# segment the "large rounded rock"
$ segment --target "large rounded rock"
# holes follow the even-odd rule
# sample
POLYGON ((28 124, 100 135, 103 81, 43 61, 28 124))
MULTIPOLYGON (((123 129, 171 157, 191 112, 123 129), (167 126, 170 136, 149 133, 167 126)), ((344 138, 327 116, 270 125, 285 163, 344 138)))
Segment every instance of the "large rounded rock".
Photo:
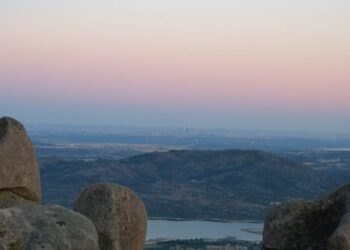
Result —
POLYGON ((124 187, 113 184, 98 184, 88 188, 81 193, 76 202, 74 209, 78 212, 82 213, 93 221, 99 234, 99 243, 100 249, 107 250, 143 250, 144 246, 147 224, 147 216, 145 208, 142 202, 135 193, 124 187))
POLYGON ((0 190, 4 189, 9 190, 24 198, 35 202, 39 202, 41 198, 41 194, 39 170, 34 148, 31 141, 26 132, 22 124, 12 118, 6 117, 0 118, 0 190))
POLYGON ((330 194, 312 201, 295 200, 283 204, 272 209, 267 216, 264 228, 263 237, 263 249, 270 250, 299 250, 303 249, 310 250, 350 250, 350 185, 347 185, 330 194))
POLYGON ((0 249, 19 250, 36 250, 40 249, 47 250, 98 250, 98 236, 94 225, 89 219, 82 215, 59 206, 49 206, 29 205, 24 207, 20 206, 4 209, 0 209, 0 249))

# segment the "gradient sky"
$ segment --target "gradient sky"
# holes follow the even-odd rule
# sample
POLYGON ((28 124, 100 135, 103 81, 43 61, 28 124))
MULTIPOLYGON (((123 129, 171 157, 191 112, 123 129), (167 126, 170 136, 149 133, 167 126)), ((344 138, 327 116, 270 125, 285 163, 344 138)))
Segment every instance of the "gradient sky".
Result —
POLYGON ((36 0, 0 0, 0 115, 9 115, 30 123, 49 123, 156 126, 177 126, 256 129, 350 131, 350 0, 139 0, 62 0, 58 1, 36 0))

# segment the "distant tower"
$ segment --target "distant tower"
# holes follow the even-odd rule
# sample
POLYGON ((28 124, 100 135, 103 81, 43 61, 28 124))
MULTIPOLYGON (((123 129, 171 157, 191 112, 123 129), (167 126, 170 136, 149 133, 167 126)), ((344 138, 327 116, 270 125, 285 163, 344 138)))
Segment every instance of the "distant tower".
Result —
POLYGON ((188 127, 184 127, 183 129, 183 133, 186 134, 190 133, 189 132, 189 128, 188 127))

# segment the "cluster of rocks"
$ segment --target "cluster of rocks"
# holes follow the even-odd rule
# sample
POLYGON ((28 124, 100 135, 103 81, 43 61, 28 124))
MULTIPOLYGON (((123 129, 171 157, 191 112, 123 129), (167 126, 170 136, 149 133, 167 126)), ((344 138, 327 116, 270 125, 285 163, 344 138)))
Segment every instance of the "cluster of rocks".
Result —
POLYGON ((84 190, 78 198, 75 204, 74 211, 57 205, 40 205, 41 194, 39 169, 33 145, 22 124, 11 118, 5 117, 0 119, 0 250, 7 250, 92 250, 140 250, 144 248, 147 223, 147 216, 145 208, 141 200, 130 190, 115 184, 97 184, 84 190))
POLYGON ((312 201, 298 200, 293 200, 282 204, 272 209, 266 219, 263 235, 263 249, 268 250, 350 250, 350 185, 346 185, 331 193, 312 201))

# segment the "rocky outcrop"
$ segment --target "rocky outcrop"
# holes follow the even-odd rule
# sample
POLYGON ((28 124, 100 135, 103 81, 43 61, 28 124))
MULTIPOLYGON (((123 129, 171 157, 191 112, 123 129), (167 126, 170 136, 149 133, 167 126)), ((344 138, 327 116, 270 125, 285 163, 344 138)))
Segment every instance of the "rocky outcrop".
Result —
POLYGON ((48 250, 98 250, 98 236, 94 224, 88 219, 85 216, 59 206, 48 206, 28 205, 24 207, 20 206, 4 209, 0 209, 0 249, 33 250, 43 249, 48 250))
POLYGON ((350 185, 346 185, 336 191, 318 199, 311 201, 297 200, 288 202, 276 207, 270 211, 266 219, 263 236, 263 249, 268 250, 332 250, 350 250, 350 185))
POLYGON ((93 221, 99 234, 99 241, 100 249, 105 250, 143 250, 145 239, 147 223, 147 216, 145 208, 142 202, 135 193, 124 187, 113 184, 98 184, 88 188, 81 193, 76 202, 74 207, 75 211, 82 213, 93 221))
POLYGON ((26 132, 25 128, 16 120, 8 117, 0 118, 0 190, 9 190, 21 197, 35 202, 39 202, 41 198, 41 194, 39 170, 34 148, 31 141, 26 132))
POLYGON ((100 249, 107 250, 143 250, 145 238, 147 219, 145 208, 141 200, 130 190, 114 184, 99 184, 85 190, 78 199, 75 209, 80 213, 55 205, 38 206, 41 196, 39 170, 34 148, 23 126, 17 121, 11 118, 6 117, 0 119, 0 250, 36 250, 40 249, 47 250, 96 250, 100 249))

